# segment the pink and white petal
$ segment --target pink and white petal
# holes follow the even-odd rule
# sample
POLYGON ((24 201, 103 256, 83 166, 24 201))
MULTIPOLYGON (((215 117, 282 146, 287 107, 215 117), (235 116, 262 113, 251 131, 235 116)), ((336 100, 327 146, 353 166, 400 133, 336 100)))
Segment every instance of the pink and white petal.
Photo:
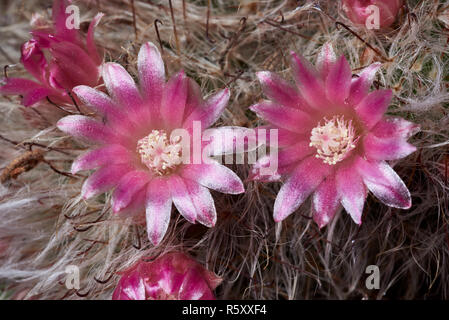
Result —
POLYGON ((332 167, 323 163, 323 161, 312 156, 310 156, 302 161, 294 170, 290 176, 281 188, 276 198, 274 206, 274 220, 278 222, 283 220, 298 208, 319 185, 332 171, 332 167))
POLYGON ((201 109, 205 107, 205 102, 202 97, 202 94, 201 89, 197 82, 193 79, 191 78, 187 78, 188 83, 187 88, 187 96, 185 109, 184 114, 184 119, 183 123, 184 123, 186 119, 190 116, 193 111, 198 108, 201 109))
POLYGON ((298 103, 300 99, 298 91, 291 85, 286 81, 274 73, 266 71, 258 72, 256 74, 261 84, 264 94, 271 100, 281 105, 294 108, 298 107, 298 103))
POLYGON ((214 297, 208 285, 204 280, 200 272, 195 268, 191 268, 186 274, 183 282, 179 290, 179 294, 178 299, 181 300, 214 300, 214 297))
POLYGON ((351 162, 350 164, 340 167, 336 173, 336 187, 341 203, 347 212, 357 224, 361 224, 364 205, 367 195, 365 186, 359 172, 355 170, 351 162))
POLYGON ((316 64, 317 66, 318 71, 320 74, 322 79, 326 79, 329 72, 334 63, 336 62, 337 58, 332 45, 329 41, 323 45, 321 50, 319 54, 318 55, 316 64))
POLYGON ((168 228, 171 213, 172 203, 170 192, 167 192, 167 188, 166 181, 162 179, 153 179, 147 187, 146 204, 146 220, 148 237, 151 243, 156 246, 161 242, 168 228))
POLYGON ((302 96, 311 107, 315 109, 321 109, 326 107, 329 103, 324 94, 324 85, 323 81, 318 73, 315 69, 304 57, 300 56, 293 52, 292 53, 291 63, 295 80, 302 96))
POLYGON ((381 161, 371 161, 360 158, 357 161, 357 170, 361 175, 366 186, 380 201, 389 206, 404 209, 409 209, 411 206, 411 195, 405 184, 392 168, 385 162, 381 161))
POLYGON ((90 176, 84 183, 82 187, 81 194, 84 199, 88 199, 94 196, 105 192, 115 187, 123 176, 133 169, 127 164, 115 164, 102 167, 90 176))
POLYGON ((71 171, 72 174, 75 174, 83 170, 89 170, 93 169, 110 164, 114 164, 129 163, 133 161, 133 158, 129 151, 124 146, 116 144, 112 144, 96 149, 87 152, 78 157, 72 164, 71 171))
POLYGON ((199 107, 194 110, 186 119, 183 124, 183 128, 190 129, 193 125, 193 121, 201 121, 201 125, 203 130, 209 127, 213 124, 219 119, 225 108, 229 100, 230 96, 229 89, 224 89, 213 95, 206 100, 203 107, 199 107))
POLYGON ((149 100, 153 103, 157 102, 159 104, 162 98, 165 85, 165 67, 160 53, 156 46, 150 42, 146 42, 141 48, 138 55, 138 66, 140 90, 145 100, 149 100))
POLYGON ((129 172, 121 178, 112 196, 112 208, 114 213, 116 213, 127 207, 131 202, 134 196, 146 186, 150 182, 151 177, 148 171, 135 170, 129 172))
POLYGON ((374 63, 367 67, 360 73, 358 78, 353 81, 351 85, 348 101, 350 104, 355 106, 361 102, 368 94, 377 72, 381 66, 381 63, 374 63))
POLYGON ((185 219, 191 223, 195 223, 197 215, 197 211, 189 194, 189 190, 184 182, 184 179, 175 174, 172 174, 167 181, 168 188, 172 198, 173 203, 179 212, 185 219))
POLYGON ((211 156, 217 156, 229 154, 248 152, 254 151, 259 146, 258 143, 257 137, 253 129, 249 128, 234 126, 223 126, 223 127, 207 129, 203 134, 203 141, 209 151, 206 155, 211 156), (206 137, 208 138, 206 142, 206 137))
POLYGON ((399 137, 385 138, 381 138, 377 137, 370 133, 363 139, 363 144, 365 152, 365 156, 369 159, 376 160, 395 160, 403 158, 407 156, 416 151, 416 147, 406 142, 403 138, 399 137))
POLYGON ((360 119, 368 129, 372 128, 382 119, 384 114, 387 110, 392 98, 392 91, 388 89, 384 90, 380 90, 374 91, 364 98, 356 108, 356 113, 360 119))
POLYGON ((314 221, 318 224, 319 228, 321 228, 328 224, 333 218, 340 204, 337 189, 336 191, 335 177, 329 176, 322 182, 316 190, 313 195, 313 204, 314 212, 313 217, 314 221))
POLYGON ((337 103, 343 106, 346 102, 347 97, 348 98, 351 86, 352 72, 348 62, 344 56, 341 56, 338 61, 331 66, 330 70, 325 82, 326 86, 326 92, 328 99, 334 103, 337 103))
POLYGON ((165 88, 160 109, 160 113, 166 125, 172 128, 178 128, 182 123, 184 116, 184 111, 186 103, 187 95, 187 89, 188 83, 184 71, 180 71, 180 72, 172 77, 168 82, 165 88))
POLYGON ((193 223, 198 222, 208 227, 212 227, 215 225, 217 217, 214 201, 208 189, 194 181, 176 176, 175 180, 170 179, 170 188, 173 202, 179 211, 189 222, 193 223))
POLYGON ((269 101, 265 101, 254 105, 250 107, 250 110, 256 113, 258 117, 259 117, 275 125, 285 129, 291 131, 298 133, 303 133, 309 131, 311 128, 312 124, 310 116, 306 113, 300 110, 287 107, 280 106, 277 104, 269 101))
POLYGON ((145 223, 145 215, 146 191, 146 187, 141 189, 141 190, 134 194, 129 204, 125 208, 115 213, 123 217, 133 217, 135 223, 141 225, 145 223))
POLYGON ((208 188, 205 187, 194 181, 188 179, 184 179, 184 182, 192 200, 197 212, 196 221, 208 227, 212 227, 216 224, 217 216, 215 205, 211 194, 208 188))
POLYGON ((119 108, 111 98, 103 92, 100 91, 88 86, 81 85, 74 88, 73 87, 73 91, 82 102, 83 104, 104 116, 113 120, 117 121, 126 117, 123 111, 119 109, 119 108))
POLYGON ((95 142, 101 143, 112 142, 117 139, 114 133, 110 129, 99 122, 90 117, 79 115, 72 115, 64 117, 57 122, 57 126, 60 130, 73 136, 79 138, 83 138, 90 141, 95 142))
POLYGON ((223 193, 232 194, 239 194, 244 192, 244 187, 242 182, 238 176, 231 170, 225 166, 215 161, 210 164, 202 163, 204 164, 190 164, 183 167, 180 173, 181 176, 187 179, 193 180, 206 187, 223 193))
POLYGON ((94 35, 95 33, 95 29, 104 15, 103 13, 97 13, 97 14, 93 19, 89 25, 89 26, 86 39, 86 43, 87 51, 92 60, 98 65, 102 64, 103 59, 98 51, 98 49, 95 43, 94 35))
POLYGON ((73 90, 81 101, 88 107, 102 116, 103 123, 108 127, 113 128, 117 135, 124 137, 132 136, 134 132, 136 132, 138 126, 135 121, 141 122, 143 117, 138 118, 129 116, 126 110, 121 108, 105 93, 90 87, 81 85, 74 88, 73 90))
POLYGON ((201 119, 202 124, 203 128, 207 128, 214 124, 220 117, 227 105, 229 101, 230 95, 230 91, 226 88, 211 96, 207 98, 204 104, 204 109, 205 115, 201 119))
POLYGON ((118 105, 123 106, 128 110, 137 112, 140 111, 143 102, 138 89, 133 79, 125 69, 120 65, 116 63, 104 63, 102 70, 103 79, 109 94, 118 105))
POLYGON ((408 121, 402 118, 396 117, 385 117, 377 123, 377 124, 371 131, 371 133, 380 138, 388 138, 395 137, 407 139, 419 131, 419 125, 408 121))

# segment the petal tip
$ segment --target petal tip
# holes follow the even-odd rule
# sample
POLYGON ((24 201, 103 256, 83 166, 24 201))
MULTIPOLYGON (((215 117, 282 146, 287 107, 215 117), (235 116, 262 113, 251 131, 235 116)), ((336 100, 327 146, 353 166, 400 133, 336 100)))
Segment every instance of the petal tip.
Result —
POLYGON ((290 215, 282 212, 277 208, 276 209, 276 204, 275 202, 275 206, 273 214, 273 218, 276 223, 281 222, 288 216, 290 215))
POLYGON ((215 226, 216 224, 216 220, 210 220, 208 221, 197 221, 199 222, 203 225, 209 228, 211 228, 215 226))
POLYGON ((60 130, 64 132, 66 130, 64 130, 67 124, 64 122, 64 118, 62 119, 61 119, 56 123, 56 127, 60 130))
POLYGON ((87 200, 91 198, 95 195, 95 190, 89 187, 85 182, 82 187, 81 192, 81 197, 84 199, 82 200, 87 200))
POLYGON ((260 72, 256 72, 256 76, 257 76, 260 82, 264 82, 267 78, 269 76, 269 72, 267 71, 258 71, 260 72))
POLYGON ((94 25, 96 28, 100 22, 100 21, 105 15, 106 14, 102 12, 98 12, 94 18, 93 20, 95 24, 94 25))
POLYGON ((226 88, 221 91, 223 92, 221 92, 224 97, 224 99, 229 100, 230 96, 230 92, 229 88, 226 88))
POLYGON ((412 206, 412 201, 411 197, 408 197, 404 203, 404 204, 399 207, 399 209, 407 210, 411 208, 412 206))
POLYGON ((254 105, 249 106, 249 110, 250 110, 255 113, 257 114, 258 108, 258 104, 254 104, 254 105))
POLYGON ((355 223, 360 226, 361 226, 362 222, 362 217, 354 217, 352 214, 351 217, 354 222, 355 223))
POLYGON ((75 175, 80 171, 79 166, 76 162, 73 162, 72 164, 71 171, 70 171, 72 175, 75 175))
POLYGON ((326 226, 328 224, 324 223, 317 223, 318 226, 320 230, 326 226))
POLYGON ((122 205, 120 204, 115 203, 112 205, 112 209, 113 213, 117 214, 118 213, 123 209, 122 205))
POLYGON ((234 193, 235 195, 244 193, 245 192, 245 188, 242 181, 239 179, 233 183, 232 191, 231 189, 233 195, 234 193))
POLYGON ((83 199, 83 200, 87 200, 91 198, 93 194, 91 192, 85 191, 87 192, 82 192, 81 195, 83 199))
POLYGON ((72 88, 72 92, 73 92, 78 95, 78 93, 82 92, 87 86, 83 85, 79 85, 77 86, 72 88))
POLYGON ((152 246, 158 247, 161 242, 163 237, 162 237, 157 234, 153 234, 148 236, 149 241, 154 245, 152 246))

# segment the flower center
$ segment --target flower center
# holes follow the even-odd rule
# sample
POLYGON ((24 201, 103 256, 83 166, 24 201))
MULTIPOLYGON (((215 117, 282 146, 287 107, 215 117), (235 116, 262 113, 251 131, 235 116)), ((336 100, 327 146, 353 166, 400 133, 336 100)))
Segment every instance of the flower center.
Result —
POLYGON ((166 175, 171 173, 182 161, 182 147, 180 141, 181 140, 180 136, 176 136, 170 141, 167 137, 165 130, 152 130, 152 132, 147 136, 141 139, 137 143, 137 150, 141 157, 141 161, 151 170, 158 175, 166 175))
POLYGON ((330 120, 324 118, 324 124, 318 123, 318 126, 311 130, 310 145, 316 148, 316 157, 322 159, 325 164, 334 165, 344 159, 351 150, 355 148, 358 138, 355 134, 355 129, 352 123, 352 120, 346 121, 343 116, 335 116, 330 120))

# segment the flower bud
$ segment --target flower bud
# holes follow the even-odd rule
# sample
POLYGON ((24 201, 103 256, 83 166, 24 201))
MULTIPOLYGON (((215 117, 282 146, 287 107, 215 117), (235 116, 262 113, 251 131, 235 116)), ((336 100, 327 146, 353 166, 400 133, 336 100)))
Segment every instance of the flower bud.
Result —
POLYGON ((122 276, 113 294, 112 300, 216 300, 212 291, 221 283, 221 279, 214 274, 203 267, 198 263, 183 253, 173 252, 164 255, 151 262, 147 262, 142 260, 138 262, 128 270, 122 272, 122 276))
POLYGON ((403 4, 402 0, 342 0, 343 10, 349 19, 355 24, 364 26, 368 29, 380 29, 388 27, 394 23, 399 10, 403 4))

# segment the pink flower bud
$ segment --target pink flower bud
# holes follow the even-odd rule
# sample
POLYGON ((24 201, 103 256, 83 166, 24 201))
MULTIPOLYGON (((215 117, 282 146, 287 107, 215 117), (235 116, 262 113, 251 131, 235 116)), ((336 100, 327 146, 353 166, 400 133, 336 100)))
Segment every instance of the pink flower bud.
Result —
POLYGON ((216 300, 212 291, 221 283, 221 279, 211 272, 206 269, 186 255, 178 252, 172 252, 164 255, 151 262, 140 261, 124 272, 112 296, 112 300, 216 300))
POLYGON ((403 0, 342 0, 343 10, 351 21, 356 24, 365 26, 369 29, 380 29, 388 27, 394 23, 399 10, 403 4, 403 0))
POLYGON ((86 85, 94 87, 101 84, 100 67, 104 61, 94 40, 94 31, 103 15, 99 12, 90 23, 85 41, 77 28, 69 28, 66 24, 68 16, 66 9, 71 4, 71 0, 53 0, 52 21, 46 21, 40 14, 33 14, 30 22, 32 26, 32 38, 23 44, 21 50, 21 62, 27 71, 35 79, 6 77, 0 81, 0 95, 21 95, 23 106, 31 106, 47 98, 56 103, 71 103, 72 101, 68 94, 75 86, 86 85))

